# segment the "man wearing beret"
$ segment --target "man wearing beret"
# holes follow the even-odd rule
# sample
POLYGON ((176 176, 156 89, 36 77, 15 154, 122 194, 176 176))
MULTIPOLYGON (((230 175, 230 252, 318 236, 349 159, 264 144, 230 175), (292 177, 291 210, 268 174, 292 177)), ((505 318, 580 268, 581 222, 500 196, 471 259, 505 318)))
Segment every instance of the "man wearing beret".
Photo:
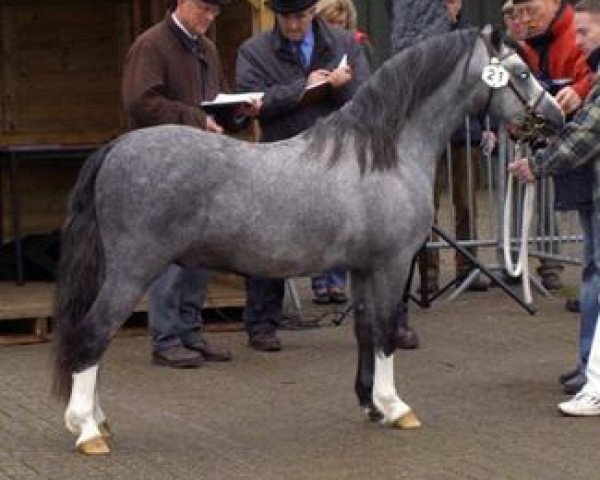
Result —
MULTIPOLYGON (((369 76, 369 65, 361 46, 356 43, 351 33, 328 25, 316 17, 316 0, 271 0, 269 5, 275 14, 275 25, 273 29, 262 33, 244 42, 238 52, 236 73, 238 89, 242 91, 262 91, 264 95, 258 117, 261 133, 260 141, 267 142, 282 140, 295 136, 314 124, 319 117, 328 115, 339 108, 352 97, 357 89, 369 76), (301 99, 305 89, 320 82, 327 82, 328 88, 308 102, 301 99)), ((247 299, 244 318, 251 348, 263 351, 276 351, 281 349, 281 344, 275 333, 281 316, 284 287, 284 280, 251 277, 247 281, 247 299)))
MULTIPOLYGON (((221 91, 226 91, 227 87, 215 45, 204 35, 227 0, 172 0, 165 18, 138 37, 129 50, 125 60, 122 90, 124 104, 132 129, 165 124, 187 125, 219 134, 224 129, 201 110, 200 103, 205 100, 211 100, 221 91)), ((199 332, 201 325, 201 309, 208 276, 204 270, 193 270, 171 265, 148 289, 148 321, 152 336, 153 351, 152 360, 154 364, 177 368, 198 367, 205 361, 228 361, 231 357, 229 352, 209 345, 199 332)))

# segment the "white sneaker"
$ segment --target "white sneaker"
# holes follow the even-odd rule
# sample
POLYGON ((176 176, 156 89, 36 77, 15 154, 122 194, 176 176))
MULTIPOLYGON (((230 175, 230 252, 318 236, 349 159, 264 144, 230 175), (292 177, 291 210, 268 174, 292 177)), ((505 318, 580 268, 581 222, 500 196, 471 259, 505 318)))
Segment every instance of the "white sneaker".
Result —
POLYGON ((559 410, 565 415, 572 416, 600 416, 600 395, 581 391, 568 401, 563 402, 558 405, 559 410))

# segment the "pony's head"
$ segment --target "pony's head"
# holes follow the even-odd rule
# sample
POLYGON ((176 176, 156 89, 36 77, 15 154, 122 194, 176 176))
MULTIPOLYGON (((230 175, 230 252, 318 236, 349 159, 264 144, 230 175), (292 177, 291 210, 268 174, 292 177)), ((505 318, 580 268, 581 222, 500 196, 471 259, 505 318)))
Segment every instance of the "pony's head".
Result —
POLYGON ((532 73, 530 69, 520 56, 521 47, 515 41, 503 36, 501 32, 488 26, 481 31, 481 36, 487 52, 487 58, 482 69, 481 78, 488 88, 487 107, 494 116, 508 122, 510 132, 514 135, 531 135, 536 133, 532 130, 553 129, 560 129, 564 124, 564 114, 552 95, 545 90, 532 73))

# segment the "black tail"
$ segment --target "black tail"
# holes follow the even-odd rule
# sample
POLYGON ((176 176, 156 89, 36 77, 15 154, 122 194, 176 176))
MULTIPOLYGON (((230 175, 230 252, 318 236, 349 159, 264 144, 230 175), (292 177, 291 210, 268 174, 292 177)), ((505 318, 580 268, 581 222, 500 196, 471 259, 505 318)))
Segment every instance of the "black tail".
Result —
POLYGON ((96 151, 86 160, 80 172, 76 183, 71 193, 67 217, 62 230, 61 237, 55 309, 55 369, 53 389, 57 396, 67 399, 71 393, 72 374, 85 366, 89 342, 89 330, 82 322, 94 301, 103 282, 105 273, 105 259, 95 211, 95 184, 97 175, 107 154, 113 148, 113 143, 109 143, 96 151))

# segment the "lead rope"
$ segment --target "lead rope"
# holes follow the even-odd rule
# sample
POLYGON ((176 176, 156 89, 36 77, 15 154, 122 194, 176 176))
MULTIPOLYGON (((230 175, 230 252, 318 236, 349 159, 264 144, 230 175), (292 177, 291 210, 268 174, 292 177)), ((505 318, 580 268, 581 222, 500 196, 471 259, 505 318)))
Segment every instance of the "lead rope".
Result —
MULTIPOLYGON (((516 265, 513 265, 511 254, 511 235, 510 228, 512 219, 511 217, 513 205, 513 183, 518 182, 510 172, 507 179, 507 187, 504 207, 503 226, 503 250, 506 270, 509 275, 516 278, 521 275, 524 300, 529 306, 533 303, 529 270, 528 253, 528 240, 529 230, 533 212, 535 189, 534 183, 527 183, 525 186, 521 227, 521 238, 518 258, 516 265)), ((518 142, 515 147, 515 158, 520 157, 521 150, 521 146, 518 142)))

